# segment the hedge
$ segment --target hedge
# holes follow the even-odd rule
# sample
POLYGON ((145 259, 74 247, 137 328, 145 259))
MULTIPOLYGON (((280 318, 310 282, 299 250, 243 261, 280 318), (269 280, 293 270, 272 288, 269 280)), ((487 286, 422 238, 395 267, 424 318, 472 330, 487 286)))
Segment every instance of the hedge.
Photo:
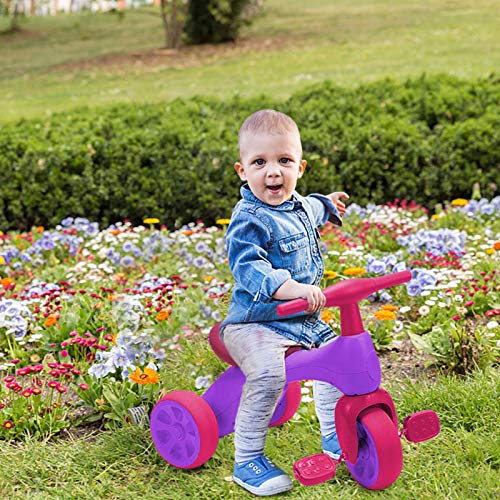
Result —
POLYGON ((266 96, 250 99, 235 97, 227 101, 205 97, 152 104, 122 104, 100 109, 80 109, 37 120, 21 120, 16 123, 0 126, 0 228, 25 230, 37 225, 54 226, 67 216, 83 216, 104 225, 127 218, 138 224, 146 217, 157 217, 170 228, 199 219, 210 225, 219 217, 228 217, 239 196, 239 181, 232 167, 237 157, 237 130, 246 116, 259 108, 273 107, 291 115, 301 128, 304 156, 310 164, 297 189, 304 194, 346 189, 357 204, 382 203, 395 198, 414 200, 430 208, 439 202, 459 197, 470 197, 473 182, 479 182, 483 196, 491 197, 496 194, 500 168, 500 86, 498 77, 465 80, 443 75, 430 77, 424 76, 404 82, 385 80, 353 88, 344 88, 327 81, 296 93, 287 100, 277 100, 266 96))

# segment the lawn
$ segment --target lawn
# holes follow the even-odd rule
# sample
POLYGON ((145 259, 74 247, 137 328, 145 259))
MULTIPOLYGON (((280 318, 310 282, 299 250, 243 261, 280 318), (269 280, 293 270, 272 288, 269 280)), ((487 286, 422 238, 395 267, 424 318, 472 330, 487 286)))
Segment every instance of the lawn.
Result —
MULTIPOLYGON (((254 497, 226 479, 232 472, 232 435, 222 438, 214 457, 199 470, 187 471, 172 468, 161 459, 152 446, 148 431, 134 425, 116 431, 92 435, 84 439, 68 438, 54 442, 30 442, 15 447, 0 442, 0 488, 4 498, 71 499, 158 499, 179 500, 187 498, 214 499, 249 499, 254 497)), ((401 500, 420 498, 453 500, 466 498, 480 500, 498 497, 500 490, 498 480, 500 445, 495 428, 498 416, 497 402, 500 383, 498 375, 488 377, 476 376, 464 380, 443 378, 432 384, 422 382, 413 387, 409 384, 391 384, 398 408, 410 412, 426 407, 434 407, 444 421, 441 435, 429 442, 417 444, 403 443, 404 463, 402 474, 391 488, 378 493, 365 490, 354 482, 343 465, 338 467, 336 479, 310 488, 296 483, 289 494, 269 498, 298 499, 354 499, 383 498, 401 500)), ((294 459, 318 452, 319 438, 316 428, 302 418, 271 430, 267 446, 268 454, 290 474, 294 459)))
MULTIPOLYGON (((225 97, 236 94, 248 96, 264 93, 285 97, 308 83, 330 79, 339 84, 351 86, 389 76, 400 79, 425 73, 449 73, 461 76, 486 76, 500 67, 500 51, 498 23, 499 2, 491 0, 427 0, 423 1, 337 0, 288 1, 266 0, 263 14, 243 30, 241 39, 235 44, 184 48, 178 51, 164 51, 161 21, 152 8, 126 12, 123 19, 114 14, 61 15, 57 17, 29 19, 24 22, 22 33, 0 36, 0 107, 3 121, 40 116, 80 106, 100 106, 117 102, 156 102, 199 94, 225 97)), ((6 20, 0 20, 0 29, 6 28, 6 20)))

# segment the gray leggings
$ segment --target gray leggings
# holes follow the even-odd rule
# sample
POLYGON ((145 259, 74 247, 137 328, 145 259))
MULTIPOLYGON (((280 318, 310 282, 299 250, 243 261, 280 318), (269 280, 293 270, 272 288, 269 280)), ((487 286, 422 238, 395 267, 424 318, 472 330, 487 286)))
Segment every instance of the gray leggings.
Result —
MULTIPOLYGON (((286 380, 284 355, 288 348, 299 344, 259 324, 250 323, 246 324, 231 324, 226 326, 221 335, 223 342, 231 356, 241 369, 246 378, 236 419, 234 441, 236 462, 243 462, 263 454, 269 423, 285 386, 286 380)), ((313 381, 313 394, 316 413, 320 424, 321 434, 325 436, 335 431, 334 412, 336 404, 342 394, 333 386, 325 382, 313 381)))

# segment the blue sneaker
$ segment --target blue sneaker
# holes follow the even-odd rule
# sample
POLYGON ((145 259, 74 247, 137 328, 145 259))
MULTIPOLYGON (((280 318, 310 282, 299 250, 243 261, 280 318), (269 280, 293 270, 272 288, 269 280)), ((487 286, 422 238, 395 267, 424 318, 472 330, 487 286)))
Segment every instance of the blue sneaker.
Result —
POLYGON ((334 432, 326 436, 322 436, 322 444, 323 452, 329 456, 333 459, 336 460, 340 458, 342 452, 339 444, 336 432, 334 432))
POLYGON ((233 481, 252 493, 259 496, 266 496, 281 493, 290 490, 293 486, 292 482, 285 472, 279 468, 270 460, 266 456, 262 455, 251 460, 240 463, 236 463, 234 468, 233 481))

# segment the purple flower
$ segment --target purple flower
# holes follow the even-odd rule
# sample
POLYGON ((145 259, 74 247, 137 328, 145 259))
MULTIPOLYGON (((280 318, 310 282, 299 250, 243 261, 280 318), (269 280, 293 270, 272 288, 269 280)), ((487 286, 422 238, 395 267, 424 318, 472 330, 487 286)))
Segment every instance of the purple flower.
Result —
POLYGON ((385 274, 387 269, 386 263, 382 260, 375 259, 373 260, 367 264, 366 270, 373 273, 378 274, 385 274))
POLYGON ((420 294, 422 292, 422 288, 420 283, 417 280, 413 279, 408 283, 406 284, 408 295, 413 296, 420 294))

